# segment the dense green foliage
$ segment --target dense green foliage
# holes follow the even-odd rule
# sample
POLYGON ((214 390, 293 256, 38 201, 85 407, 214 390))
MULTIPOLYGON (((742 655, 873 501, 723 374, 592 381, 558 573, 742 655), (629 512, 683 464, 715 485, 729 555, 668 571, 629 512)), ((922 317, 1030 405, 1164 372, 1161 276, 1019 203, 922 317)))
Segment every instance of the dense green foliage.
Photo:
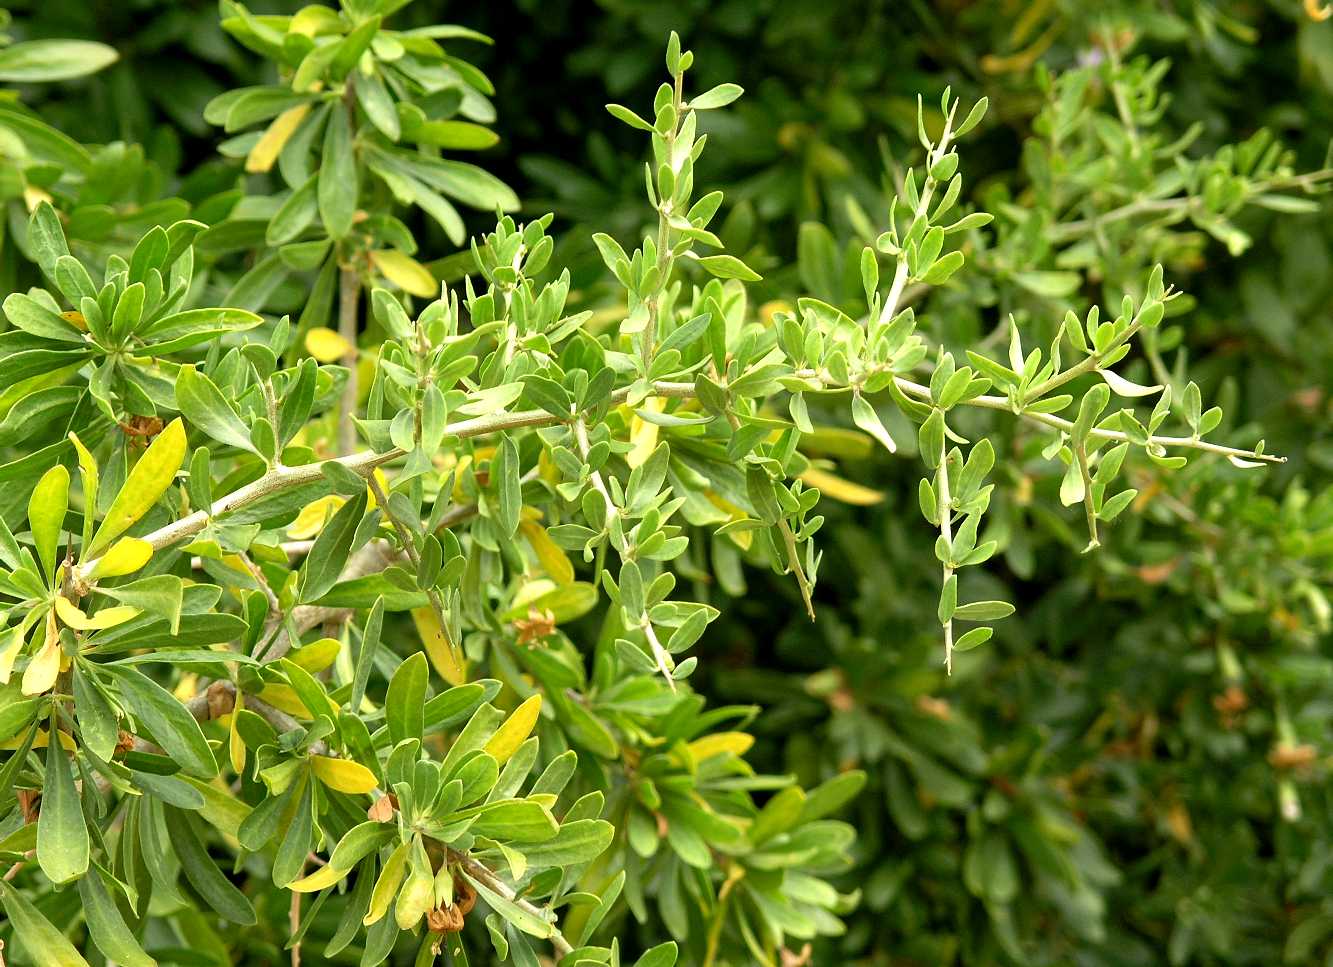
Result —
POLYGON ((340 7, 143 2, 115 10, 59 0, 17 9, 0 62, 0 196, 6 207, 0 398, 0 957, 13 964, 358 962, 628 964, 1333 964, 1333 804, 1327 793, 1333 676, 1330 242, 1322 190, 1333 177, 1333 21, 1318 1, 738 3, 528 3, 443 13, 431 0, 344 0, 340 7))

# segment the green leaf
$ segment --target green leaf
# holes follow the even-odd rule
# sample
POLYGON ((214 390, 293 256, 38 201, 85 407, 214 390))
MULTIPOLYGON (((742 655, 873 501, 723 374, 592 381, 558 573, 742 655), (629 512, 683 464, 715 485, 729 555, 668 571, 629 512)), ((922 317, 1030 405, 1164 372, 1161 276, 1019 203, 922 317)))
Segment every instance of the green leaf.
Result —
POLYGON ((88 963, 73 946, 62 932, 55 927, 7 881, 0 879, 0 898, 24 949, 38 967, 88 967, 88 963))
POLYGON ((212 752, 196 720, 172 694, 135 669, 122 666, 107 666, 107 670, 113 673, 119 686, 120 695, 129 711, 142 723, 155 741, 189 774, 206 779, 216 776, 218 771, 212 752))
POLYGON ((494 911, 519 930, 529 935, 540 938, 549 938, 555 932, 552 924, 516 904, 463 870, 462 875, 494 911))
POLYGON ((61 743, 52 738, 46 750, 46 766, 41 808, 38 821, 37 858, 42 871, 55 883, 64 883, 84 874, 89 868, 90 842, 79 795, 75 787, 69 760, 61 743))
POLYGON ((49 202, 43 200, 33 211, 29 219, 27 240, 29 252, 47 277, 54 280, 56 276, 56 266, 60 257, 70 255, 63 228, 59 216, 49 202))
POLYGON ((43 338, 85 345, 84 335, 69 322, 30 296, 20 293, 13 293, 4 300, 3 307, 5 315, 12 324, 19 329, 43 338))
POLYGON ((385 700, 385 716, 391 739, 395 745, 405 739, 419 739, 423 736, 425 699, 429 669, 425 653, 417 652, 406 659, 399 665, 390 681, 385 700))
POLYGON ((438 120, 424 122, 412 128, 406 138, 420 144, 452 150, 483 150, 491 147, 499 142, 500 138, 494 131, 482 125, 469 122, 452 120, 438 120))
POLYGON ((91 41, 64 39, 44 39, 16 43, 0 51, 0 81, 8 83, 34 83, 73 79, 97 72, 115 62, 118 57, 116 50, 104 44, 91 41))
POLYGON ((311 224, 318 213, 317 186, 319 177, 313 174, 303 185, 292 192, 279 208, 270 221, 265 234, 265 241, 268 246, 275 247, 293 241, 311 224))
POLYGON ((989 621, 1002 619, 1014 613, 1015 607, 1007 602, 991 600, 960 605, 954 610, 953 617, 958 620, 973 621, 989 621))
POLYGON ((233 308, 204 308, 189 310, 165 316, 137 334, 155 355, 163 355, 211 341, 224 334, 252 329, 263 321, 261 316, 249 311, 233 308))
POLYGON ((612 103, 605 105, 607 111, 615 117, 631 127, 650 134, 654 132, 653 126, 630 109, 619 104, 612 103))
POLYGON ((645 952, 635 963, 634 967, 672 967, 676 962, 678 954, 677 944, 673 941, 669 941, 654 947, 645 952))
POLYGON ((857 797, 865 786, 867 778, 866 773, 858 770, 853 770, 834 777, 807 792, 802 808, 800 820, 803 823, 816 820, 835 812, 857 797))
POLYGON ((610 844, 615 834, 615 827, 610 823, 602 820, 582 819, 562 824, 556 836, 544 842, 523 846, 523 852, 531 868, 563 867, 590 862, 600 856, 610 844))
POLYGON ((180 367, 175 388, 177 404, 180 411, 191 424, 221 443, 254 453, 258 452, 251 441, 249 430, 223 394, 210 378, 190 364, 180 367))
POLYGON ((199 837, 192 814, 170 806, 163 806, 167 830, 181 867, 190 883, 209 906, 227 921, 243 926, 252 926, 258 921, 249 899, 229 881, 206 851, 199 837))
POLYGON ((28 509, 29 525, 44 573, 49 581, 55 573, 58 557, 60 536, 67 508, 70 477, 67 469, 62 465, 55 465, 40 478, 29 500, 28 509))
POLYGON ((346 564, 354 537, 365 513, 368 499, 366 489, 362 488, 359 494, 344 503, 319 533, 302 567, 300 601, 307 603, 320 598, 333 588, 346 564))
POLYGON ((690 108, 696 110, 706 110, 720 108, 730 104, 739 98, 743 93, 743 87, 733 83, 723 83, 692 99, 689 103, 690 108))
POLYGON ((342 238, 350 231, 359 199, 359 179, 349 122, 346 111, 334 110, 331 114, 325 135, 321 165, 318 175, 318 207, 321 218, 329 235, 336 239, 342 238))
POLYGON ((384 601, 382 596, 376 598, 364 625, 361 647, 356 660, 353 679, 353 689, 347 707, 356 715, 360 711, 376 651, 379 647, 383 623, 384 601))
POLYGON ((699 264, 711 274, 716 277, 724 279, 738 279, 742 281, 752 282, 761 281, 762 277, 734 256, 722 254, 698 257, 699 264))
POLYGON ((495 454, 493 465, 493 472, 496 478, 498 490, 497 521, 503 536, 512 540, 517 530, 522 508, 522 486, 520 476, 520 459, 517 447, 512 437, 507 435, 503 439, 495 454))
POLYGON ((104 761, 108 761, 112 758, 118 737, 118 718, 113 708, 82 666, 75 666, 72 676, 75 715, 79 731, 79 737, 83 745, 104 761))
POLYGON ((184 596, 184 581, 175 575, 155 575, 113 587, 99 587, 98 592, 106 595, 125 605, 131 606, 155 617, 164 618, 169 622, 172 634, 179 634, 180 622, 184 596))
POLYGON ((897 448, 895 442, 883 425, 873 406, 857 392, 852 398, 852 413, 854 422, 858 427, 872 436, 891 453, 895 453, 897 448))
POLYGON ((1032 293, 1049 298, 1060 298, 1070 295, 1077 290, 1082 283, 1082 278, 1078 273, 1053 271, 1023 271, 1013 274, 1014 281, 1032 293))
POLYGON ((155 967, 157 961, 145 953, 124 920, 114 900, 107 890, 98 869, 94 868, 79 880, 78 888, 85 919, 97 950, 108 959, 126 967, 155 967))
POLYGON ((970 650, 983 644, 993 636, 993 628, 985 626, 970 630, 956 640, 953 647, 955 652, 962 652, 970 650))

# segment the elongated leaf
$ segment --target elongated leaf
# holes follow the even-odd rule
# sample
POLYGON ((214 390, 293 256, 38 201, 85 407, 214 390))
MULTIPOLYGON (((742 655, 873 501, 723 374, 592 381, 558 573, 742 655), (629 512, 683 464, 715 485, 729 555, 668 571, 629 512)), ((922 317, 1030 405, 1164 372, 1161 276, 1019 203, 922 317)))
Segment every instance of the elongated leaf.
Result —
POLYGON ((39 967, 88 967, 88 963, 80 954, 61 931, 56 928, 26 899, 8 882, 0 878, 0 898, 24 949, 39 967))
POLYGON ((236 448, 258 453, 250 439, 249 430, 223 394, 207 375, 198 372, 192 364, 180 367, 175 388, 177 404, 181 412, 190 423, 217 441, 236 448))
POLYGON ((384 604, 383 597, 378 597, 373 605, 364 625, 361 647, 355 664, 352 693, 349 702, 349 707, 354 714, 360 711, 375 654, 379 646, 383 623, 384 604))
POLYGON ((363 488, 356 496, 344 503, 320 532, 309 552, 302 568, 301 602, 309 602, 318 599, 330 590, 337 581, 348 558, 352 542, 366 509, 368 498, 363 488))
POLYGON ((75 787, 69 760, 60 742, 51 742, 47 748, 42 804, 38 821, 37 858, 43 872, 55 883, 64 883, 84 874, 89 866, 90 841, 78 793, 75 787))
POLYGON ((92 545, 83 552, 83 559, 88 560, 96 556, 143 516, 172 484, 183 463, 186 453, 186 433, 181 420, 175 419, 160 433, 134 466, 108 510, 93 538, 92 545))
POLYGON ((146 726, 153 739, 189 774, 207 779, 217 775, 217 766, 210 748, 196 720, 172 694, 135 669, 123 666, 107 667, 115 676, 123 701, 135 717, 146 726))
POLYGON ((113 47, 93 41, 66 39, 41 39, 21 42, 0 50, 0 81, 8 83, 37 83, 72 79, 97 72, 115 62, 119 56, 113 47))
POLYGON ((153 353, 160 355, 174 352, 210 341, 225 333, 243 331, 253 328, 263 322, 262 317, 252 312, 234 308, 202 308, 183 311, 167 316, 155 322, 139 333, 153 353))
POLYGON ((326 230, 335 239, 344 237, 351 228, 359 197, 358 174, 349 121, 345 111, 334 110, 330 116, 323 145, 321 166, 318 175, 318 209, 326 230))
POLYGON ((29 500, 28 509, 29 525, 46 578, 50 580, 55 573, 60 536, 67 508, 70 477, 67 468, 58 464, 46 472, 38 482, 29 500))
POLYGON ((182 869, 190 883, 209 906, 226 920, 247 927, 256 923, 255 911, 248 898, 229 881, 206 851, 200 839, 191 814, 170 806, 165 806, 166 827, 182 869))
POLYGON ((114 900, 107 891, 99 872, 94 868, 80 879, 78 887, 86 921, 98 951, 110 960, 127 967, 154 967, 156 960, 145 953, 126 924, 114 900))
POLYGON ((401 663, 390 681, 385 701, 386 722, 394 745, 408 738, 421 739, 424 728, 424 713, 428 668, 425 655, 419 652, 412 655, 401 663))
POLYGON ((509 717, 486 743, 484 750, 502 764, 514 754, 531 733, 539 717, 542 701, 540 694, 534 694, 522 703, 509 717))
POLYGON ((464 870, 462 875, 474 888, 494 911, 519 930, 532 936, 545 939, 553 935, 554 931, 552 924, 513 902, 464 870))

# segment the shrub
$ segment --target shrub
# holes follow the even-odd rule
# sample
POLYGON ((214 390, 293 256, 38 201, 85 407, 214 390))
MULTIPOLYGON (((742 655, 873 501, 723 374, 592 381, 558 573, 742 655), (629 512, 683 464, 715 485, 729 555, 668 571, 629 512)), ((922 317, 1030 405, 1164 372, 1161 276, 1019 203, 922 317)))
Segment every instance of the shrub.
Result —
MULTIPOLYGON (((1228 424, 1176 357, 1193 302, 1167 283, 1214 239, 1241 255, 1252 208, 1304 213, 1330 171, 1303 173, 1268 133, 1195 155, 1162 123, 1161 66, 1102 40, 1105 61, 1036 77, 1042 102, 1018 177, 965 195, 958 145, 984 123, 988 101, 916 100, 918 163, 863 182, 839 225, 801 224, 795 270, 784 271, 742 231, 746 210, 705 189, 700 155, 721 136, 738 84, 693 85, 694 55, 670 35, 666 83, 609 113, 648 143, 646 233, 625 232, 621 211, 585 231, 597 269, 551 235, 552 217, 515 218, 519 198, 495 174, 453 156, 493 145, 492 80, 452 50, 482 38, 462 26, 397 27, 401 1, 352 0, 275 17, 223 2, 222 29, 272 66, 203 107, 229 163, 204 165, 167 198, 163 167, 124 143, 88 149, 12 103, 0 123, 14 145, 10 209, 19 231, 0 349, 3 408, 0 703, 0 851, 11 865, 0 886, 17 963, 275 961, 281 957, 426 962, 775 964, 893 949, 908 934, 917 960, 1055 960, 1064 944, 1105 945, 1107 897, 1124 877, 1044 762, 1079 763, 1071 740, 1043 741, 1115 704, 1093 676, 1072 708, 1052 694, 1063 673, 1001 665, 994 694, 957 713, 936 697, 935 666, 968 679, 1025 642, 1018 630, 1052 613, 1077 624, 1071 595, 1034 555, 1043 528, 1096 562, 1067 580, 1119 570, 1153 539, 1135 518, 1162 505, 1194 526, 1175 551, 1200 557, 1224 612, 1249 613, 1234 582, 1273 539, 1268 567, 1284 566, 1296 536, 1326 527, 1327 502, 1289 491, 1286 530, 1264 530, 1252 476, 1277 463, 1254 428, 1228 424), (927 474, 894 494, 884 546, 837 516, 831 593, 822 496, 871 505, 884 495, 850 479, 872 447, 915 455, 927 474), (789 605, 765 616, 803 682, 764 671, 718 672, 708 645, 742 635, 747 580, 789 605), (799 782, 752 765, 753 732, 786 723, 799 782), (495 228, 445 258, 426 257, 467 240, 457 203, 497 215, 495 228), (1005 586, 1050 575, 1055 600, 1027 601, 1015 622, 1005 586), (1208 532, 1235 509, 1260 545, 1228 548, 1208 532), (895 838, 911 844, 909 858, 847 875, 895 838), (952 939, 932 904, 988 924, 952 939), (770 706, 709 704, 695 682, 770 706), (887 573, 903 575, 909 593, 885 602, 887 573), (1022 729, 1000 725, 1025 689, 1022 729), (1089 111, 1089 92, 1104 82, 1110 102, 1089 111), (844 606, 804 626, 820 601, 844 606)), ((1150 675, 1153 637, 1183 635, 1160 618, 1119 629, 1150 675)), ((1273 768, 1289 771, 1309 758, 1280 704, 1273 768)), ((14 78, 42 82, 104 65, 105 49, 63 46, 69 66, 14 78)), ((1206 637, 1227 680, 1242 674, 1227 635, 1184 627, 1185 643, 1206 637)), ((1170 937, 1173 959, 1189 957, 1204 918, 1170 937)), ((1167 802, 1161 821, 1188 844, 1190 814, 1167 802)), ((1319 604, 1310 580, 1278 584, 1275 594, 1319 604)), ((1089 797, 1095 811, 1133 810, 1110 788, 1089 797)), ((1289 820, 1300 814, 1294 783, 1283 777, 1277 795, 1289 820)), ((1248 701, 1225 692, 1218 714, 1239 715, 1248 701)))

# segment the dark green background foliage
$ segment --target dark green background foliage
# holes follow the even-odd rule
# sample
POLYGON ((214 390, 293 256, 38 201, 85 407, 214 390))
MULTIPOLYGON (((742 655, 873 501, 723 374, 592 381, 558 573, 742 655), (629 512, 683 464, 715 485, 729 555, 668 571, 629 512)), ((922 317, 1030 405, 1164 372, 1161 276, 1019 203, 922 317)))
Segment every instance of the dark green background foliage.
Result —
MULTIPOLYGON (((608 118, 602 104, 647 105, 660 79, 662 39, 674 28, 697 56, 696 91, 733 80, 747 93, 729 112, 712 114, 700 183, 727 191, 718 235, 765 278, 754 290, 784 304, 806 294, 865 312, 857 256, 884 224, 897 159, 913 160, 918 91, 930 106, 947 84, 967 103, 987 95, 991 112, 962 149, 968 206, 995 213, 954 284, 914 295, 922 332, 958 354, 979 344, 1004 358, 1012 313, 1029 346, 1049 343, 1063 314, 1141 294, 1154 261, 1185 296, 1127 368, 1140 381, 1185 387, 1184 370, 1227 413, 1218 438, 1287 455, 1285 465, 1243 471, 1214 456, 1174 472, 1132 456, 1125 476, 1141 495, 1088 552, 1081 508, 1059 506, 1060 474, 1028 427, 989 412, 959 418, 962 433, 987 432, 1001 455, 987 526, 999 554, 963 581, 968 599, 999 598, 1018 605, 987 646, 959 656, 951 678, 941 664, 934 534, 917 509, 917 462, 843 434, 824 440, 840 474, 883 494, 871 507, 826 505, 815 623, 808 622, 793 580, 743 566, 721 539, 691 548, 695 597, 722 610, 701 644, 695 685, 717 702, 762 705, 751 759, 761 771, 795 774, 807 787, 854 767, 871 780, 847 814, 858 830, 854 868, 839 885, 862 890, 844 937, 820 940, 809 964, 1333 964, 1333 801, 1327 784, 1333 736, 1333 431, 1333 210, 1326 201, 1225 203, 1230 177, 1263 181, 1268 136, 1288 147, 1294 172, 1323 169, 1333 125, 1333 21, 1318 21, 1300 0, 1170 0, 1166 2, 674 0, 447 5, 420 0, 402 14, 406 23, 461 22, 497 39, 473 58, 495 82, 499 144, 477 158, 516 189, 528 216, 555 211, 556 263, 574 268, 574 308, 603 308, 611 291, 590 234, 603 230, 630 246, 656 219, 643 197, 643 137, 608 118), (1152 185, 1174 206, 1125 212, 1152 185)), ((267 79, 266 68, 222 34, 209 3, 47 1, 13 6, 15 36, 89 37, 117 47, 121 62, 91 78, 24 91, 24 102, 83 144, 116 143, 114 205, 177 197, 207 223, 223 216, 241 161, 218 159, 202 107, 224 89, 267 79)), ((422 257, 445 258, 457 250, 422 218, 422 257)), ((33 270, 8 244, 0 268, 7 290, 33 270)), ((304 291, 292 278, 267 308, 299 313, 304 291)), ((237 270, 222 255, 212 286, 225 293, 237 270)), ((816 424, 850 426, 844 413, 811 411, 816 424)), ((889 428, 912 451, 916 434, 900 419, 889 428)), ((469 229, 489 229, 488 215, 470 213, 469 229)), ((272 950, 258 931, 254 963, 272 950)))

